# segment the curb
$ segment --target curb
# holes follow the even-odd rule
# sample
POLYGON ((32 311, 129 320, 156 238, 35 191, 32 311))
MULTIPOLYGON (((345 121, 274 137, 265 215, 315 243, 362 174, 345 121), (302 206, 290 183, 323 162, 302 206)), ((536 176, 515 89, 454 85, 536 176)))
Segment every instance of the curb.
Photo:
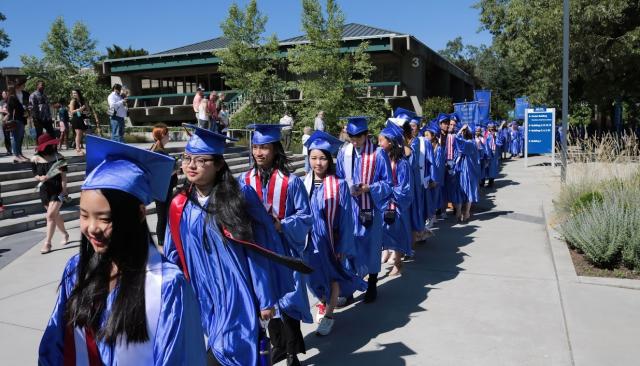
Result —
POLYGON ((552 208, 551 199, 543 201, 543 214, 545 221, 545 227, 553 257, 557 267, 558 278, 560 282, 573 282, 588 285, 592 285, 621 288, 633 290, 640 290, 640 280, 632 279, 624 279, 605 277, 601 277, 581 276, 577 275, 569 250, 565 242, 561 240, 561 236, 552 226, 549 220, 552 215, 552 208))

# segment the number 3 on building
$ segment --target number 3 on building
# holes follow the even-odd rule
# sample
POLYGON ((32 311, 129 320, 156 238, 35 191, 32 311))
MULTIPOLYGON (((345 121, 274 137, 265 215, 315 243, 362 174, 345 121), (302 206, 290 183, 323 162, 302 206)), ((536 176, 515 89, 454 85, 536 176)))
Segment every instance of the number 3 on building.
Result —
POLYGON ((416 68, 420 66, 420 58, 418 57, 413 57, 411 63, 412 67, 416 68))

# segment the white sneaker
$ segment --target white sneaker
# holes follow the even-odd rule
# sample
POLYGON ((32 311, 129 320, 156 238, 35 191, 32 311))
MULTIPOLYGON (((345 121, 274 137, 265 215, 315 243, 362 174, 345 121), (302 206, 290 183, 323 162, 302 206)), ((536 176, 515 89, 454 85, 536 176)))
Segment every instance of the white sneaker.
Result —
POLYGON ((329 334, 330 334, 331 331, 334 323, 334 319, 326 317, 323 317, 317 329, 316 334, 321 336, 325 336, 329 334))
POLYGON ((326 311, 326 305, 322 303, 318 303, 316 306, 317 311, 316 316, 316 321, 320 324, 322 319, 324 318, 326 311))
POLYGON ((435 217, 433 218, 431 218, 427 220, 427 224, 426 229, 429 230, 433 227, 435 221, 436 221, 435 217))

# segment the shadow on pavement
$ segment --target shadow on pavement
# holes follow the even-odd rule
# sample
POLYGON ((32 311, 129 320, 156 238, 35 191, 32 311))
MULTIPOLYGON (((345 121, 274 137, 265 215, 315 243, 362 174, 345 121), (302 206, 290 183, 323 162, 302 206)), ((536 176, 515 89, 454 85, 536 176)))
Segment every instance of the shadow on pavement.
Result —
MULTIPOLYGON (((437 285, 455 278, 462 270, 458 265, 462 263, 466 254, 460 249, 472 242, 471 234, 477 229, 472 225, 458 226, 450 219, 439 222, 435 237, 428 239, 425 244, 418 244, 415 250, 414 260, 405 262, 402 276, 386 281, 378 286, 378 300, 374 304, 357 303, 336 313, 336 322, 331 335, 327 337, 320 337, 312 333, 304 337, 308 349, 316 348, 321 351, 303 362, 308 365, 405 365, 403 358, 416 353, 402 342, 382 343, 374 343, 376 350, 358 351, 369 344, 372 339, 405 326, 416 313, 428 311, 428 303, 424 304, 431 290, 437 290, 437 285)), ((389 267, 382 265, 381 278, 387 277, 389 267)))

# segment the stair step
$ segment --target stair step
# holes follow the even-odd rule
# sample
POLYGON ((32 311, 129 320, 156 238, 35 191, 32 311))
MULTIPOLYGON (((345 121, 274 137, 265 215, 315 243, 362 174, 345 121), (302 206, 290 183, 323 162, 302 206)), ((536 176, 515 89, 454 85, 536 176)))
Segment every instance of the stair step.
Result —
MULTIPOLYGON (((46 216, 37 192, 32 191, 27 193, 15 194, 17 192, 13 192, 6 197, 31 197, 35 194, 35 198, 29 199, 22 199, 10 205, 3 194, 3 200, 5 200, 5 211, 0 214, 0 237, 35 229, 46 226, 46 216)), ((70 202, 63 205, 60 211, 64 221, 68 221, 77 220, 79 216, 78 207, 80 200, 80 188, 83 182, 79 181, 68 184, 70 202)), ((291 168, 296 175, 300 176, 304 174, 304 155, 296 155, 291 157, 291 168)), ((242 173, 249 169, 249 165, 245 163, 232 166, 229 167, 236 178, 242 173)), ((151 207, 146 207, 149 214, 155 213, 155 208, 151 207)), ((184 180, 184 176, 179 176, 179 182, 184 180)))

